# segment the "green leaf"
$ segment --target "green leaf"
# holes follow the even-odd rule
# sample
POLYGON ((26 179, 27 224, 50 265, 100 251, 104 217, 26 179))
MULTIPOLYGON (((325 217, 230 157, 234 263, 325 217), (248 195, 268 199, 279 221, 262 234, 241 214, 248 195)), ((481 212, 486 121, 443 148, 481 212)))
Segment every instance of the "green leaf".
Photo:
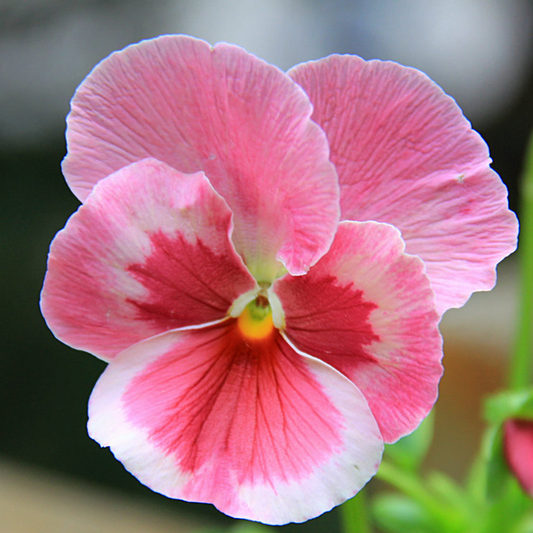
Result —
POLYGON ((439 531, 439 524, 435 523, 430 515, 423 506, 407 497, 402 495, 390 493, 377 495, 373 500, 372 507, 372 514, 375 522, 381 530, 387 533, 427 533, 439 531))
POLYGON ((485 403, 485 417, 490 424, 496 425, 500 425, 506 420, 510 418, 518 418, 533 419, 533 389, 530 388, 517 391, 505 391, 489 398, 485 403))
MULTIPOLYGON (((513 532, 523 524, 523 520, 531 511, 532 502, 523 492, 516 481, 512 477, 508 479, 501 491, 500 497, 487 506, 486 512, 480 518, 484 526, 481 530, 484 533, 490 533, 513 532)), ((532 531, 527 533, 533 533, 532 531)))
POLYGON ((430 489, 443 503, 448 505, 450 509, 454 509, 459 514, 466 515, 470 505, 469 498, 462 486, 450 477, 442 472, 432 471, 427 478, 427 485, 430 489))
POLYGON ((533 533, 533 514, 528 514, 521 518, 521 519, 516 525, 512 533, 533 533))
POLYGON ((503 447, 502 424, 495 426, 491 426, 485 433, 483 445, 483 452, 486 466, 485 470, 486 480, 486 496, 489 501, 492 502, 501 497, 503 492, 507 485, 509 478, 509 471, 506 464, 503 452, 503 447))
POLYGON ((517 391, 506 391, 490 397, 485 403, 485 417, 490 424, 485 433, 482 445, 482 454, 485 465, 485 482, 486 496, 489 501, 493 502, 500 498, 509 480, 509 472, 505 460, 503 450, 503 431, 502 427, 505 421, 512 418, 533 419, 533 389, 524 389, 517 391))
POLYGON ((411 471, 417 471, 425 458, 433 439, 434 427, 434 417, 433 412, 420 424, 419 428, 409 435, 401 439, 396 443, 392 445, 386 445, 385 448, 386 457, 391 460, 398 466, 403 469, 411 471))
POLYGON ((419 473, 407 471, 402 469, 388 461, 383 461, 375 477, 386 482, 409 498, 423 509, 427 516, 431 517, 432 523, 437 524, 439 533, 449 531, 450 517, 454 522, 453 513, 449 506, 438 497, 431 492, 424 482, 419 473))

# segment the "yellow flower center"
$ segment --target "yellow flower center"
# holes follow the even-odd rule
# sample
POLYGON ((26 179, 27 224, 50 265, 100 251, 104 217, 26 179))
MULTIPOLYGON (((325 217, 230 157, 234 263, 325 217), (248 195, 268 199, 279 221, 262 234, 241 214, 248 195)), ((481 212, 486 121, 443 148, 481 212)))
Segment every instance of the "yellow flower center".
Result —
POLYGON ((248 304, 239 316, 237 322, 240 331, 245 338, 253 340, 259 340, 268 337, 272 332, 274 327, 271 308, 267 298, 265 296, 259 295, 256 299, 248 304))

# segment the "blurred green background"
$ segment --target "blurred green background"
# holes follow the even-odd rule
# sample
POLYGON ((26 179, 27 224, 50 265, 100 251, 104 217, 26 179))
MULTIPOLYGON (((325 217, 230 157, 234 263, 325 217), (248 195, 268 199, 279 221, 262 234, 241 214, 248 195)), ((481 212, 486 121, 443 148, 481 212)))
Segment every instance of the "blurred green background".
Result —
MULTIPOLYGON (((489 144, 495 169, 509 187, 511 207, 518 208, 517 184, 527 137, 533 126, 533 4, 525 1, 488 0, 438 1, 291 1, 167 1, 0 0, 0 174, 7 187, 0 197, 2 267, 1 294, 2 347, 0 361, 0 461, 28 465, 74 477, 90 485, 105 486, 184 515, 208 517, 223 526, 234 523, 209 506, 170 501, 144 488, 86 434, 86 408, 91 389, 105 365, 94 357, 71 349, 54 339, 40 315, 38 303, 50 241, 79 204, 63 180, 59 165, 65 153, 64 120, 74 89, 97 61, 126 44, 163 33, 189 33, 213 42, 223 40, 236 43, 285 69, 296 63, 336 52, 359 54, 366 58, 393 59, 424 70, 458 101, 473 124, 489 144)), ((286 526, 285 531, 335 531, 337 518, 334 512, 304 525, 286 526)))

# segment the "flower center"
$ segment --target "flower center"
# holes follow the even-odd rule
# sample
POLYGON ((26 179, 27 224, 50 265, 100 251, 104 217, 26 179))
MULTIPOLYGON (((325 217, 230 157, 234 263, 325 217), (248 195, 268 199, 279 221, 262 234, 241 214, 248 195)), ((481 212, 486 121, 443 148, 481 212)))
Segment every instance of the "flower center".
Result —
POLYGON ((268 300, 265 296, 259 295, 257 298, 248 304, 239 316, 237 322, 240 331, 245 338, 255 340, 259 340, 268 337, 272 332, 274 328, 272 314, 272 310, 268 300))

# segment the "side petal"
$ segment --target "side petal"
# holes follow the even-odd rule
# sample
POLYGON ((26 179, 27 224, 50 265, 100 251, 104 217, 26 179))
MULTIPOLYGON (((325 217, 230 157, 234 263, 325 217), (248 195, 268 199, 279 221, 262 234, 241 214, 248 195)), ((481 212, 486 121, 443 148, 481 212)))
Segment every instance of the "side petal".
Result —
POLYGON ((436 295, 438 309, 441 314, 451 307, 461 307, 474 291, 491 289, 495 283, 495 265, 516 249, 517 219, 508 208, 506 187, 491 168, 487 146, 465 118, 456 103, 420 71, 391 62, 365 61, 355 56, 332 56, 322 60, 299 65, 289 73, 306 91, 314 105, 313 119, 324 128, 330 142, 331 158, 338 171, 341 188, 341 215, 343 219, 362 221, 371 220, 392 224, 401 230, 407 252, 421 257, 427 265, 427 273, 436 295))
POLYGON ((145 160, 128 166, 100 182, 86 203, 74 214, 52 242, 41 300, 42 312, 50 328, 61 341, 108 359, 127 347, 141 340, 170 329, 204 323, 224 318, 234 300, 241 294, 255 287, 255 283, 231 244, 231 211, 203 174, 185 175, 156 160, 145 160))
POLYGON ((334 234, 339 215, 338 177, 329 159, 329 150, 325 134, 310 118, 312 107, 303 90, 281 71, 237 47, 222 43, 212 48, 206 42, 189 37, 173 35, 142 42, 112 55, 98 64, 80 86, 72 100, 67 129, 68 154, 63 164, 63 171, 73 192, 84 202, 98 180, 126 165, 147 157, 153 157, 183 172, 204 171, 217 191, 224 197, 235 215, 234 243, 258 281, 272 281, 280 266, 277 260, 282 261, 290 272, 301 275, 327 250, 334 234))
POLYGON ((377 426, 364 398, 354 385, 334 369, 315 359, 296 352, 276 330, 269 339, 258 342, 246 341, 239 335, 234 318, 205 328, 168 332, 129 348, 110 363, 95 387, 89 405, 89 433, 103 446, 109 446, 118 460, 145 485, 169 497, 213 504, 227 515, 274 524, 303 521, 317 516, 353 496, 377 470, 381 457, 383 445, 377 426))
POLYGON ((303 277, 286 276, 278 280, 273 287, 281 302, 285 314, 286 336, 301 350, 319 358, 339 370, 355 383, 364 395, 377 421, 385 442, 392 442, 414 430, 431 409, 436 399, 441 375, 442 342, 438 327, 438 317, 434 309, 434 296, 421 259, 404 253, 404 244, 398 231, 390 225, 375 223, 342 222, 330 251, 303 277))

